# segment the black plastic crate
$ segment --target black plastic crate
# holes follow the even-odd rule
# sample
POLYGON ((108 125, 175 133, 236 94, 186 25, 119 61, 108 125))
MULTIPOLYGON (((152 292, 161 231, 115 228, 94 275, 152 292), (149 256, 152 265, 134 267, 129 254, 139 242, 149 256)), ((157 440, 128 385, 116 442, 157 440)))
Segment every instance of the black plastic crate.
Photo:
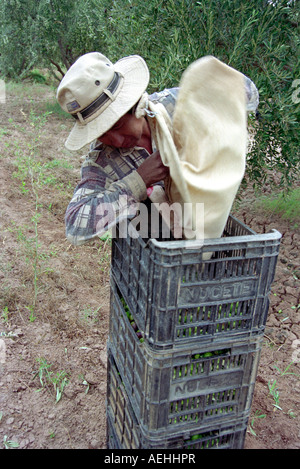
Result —
POLYGON ((153 350, 168 349, 186 346, 194 342, 211 343, 218 341, 247 338, 263 334, 269 306, 269 294, 274 275, 279 250, 281 234, 276 229, 266 234, 257 234, 230 215, 222 238, 204 240, 204 245, 200 247, 198 241, 158 241, 154 239, 145 240, 140 237, 125 237, 117 236, 113 238, 112 247, 111 275, 118 287, 145 340, 153 350), (212 254, 210 259, 205 258, 208 252, 212 254))
POLYGON ((249 416, 261 349, 262 338, 240 341, 228 341, 214 345, 201 344, 201 340, 190 348, 175 350, 153 351, 132 326, 117 291, 116 286, 112 285, 110 325, 108 345, 119 370, 124 385, 138 420, 148 432, 159 432, 167 429, 171 432, 183 428, 192 428, 204 423, 229 420, 249 416))
POLYGON ((140 436, 139 425, 128 397, 123 382, 112 355, 108 348, 107 373, 107 397, 106 401, 107 423, 107 444, 108 448, 120 449, 124 448, 133 449, 138 449, 140 446, 140 436))
POLYGON ((109 449, 185 449, 189 450, 200 449, 243 449, 248 420, 247 417, 238 418, 225 422, 214 421, 207 424, 199 423, 199 425, 191 430, 187 425, 179 431, 181 432, 172 432, 166 430, 158 434, 149 432, 137 419, 118 369, 111 353, 109 353, 108 360, 108 381, 107 404, 107 445, 109 449))

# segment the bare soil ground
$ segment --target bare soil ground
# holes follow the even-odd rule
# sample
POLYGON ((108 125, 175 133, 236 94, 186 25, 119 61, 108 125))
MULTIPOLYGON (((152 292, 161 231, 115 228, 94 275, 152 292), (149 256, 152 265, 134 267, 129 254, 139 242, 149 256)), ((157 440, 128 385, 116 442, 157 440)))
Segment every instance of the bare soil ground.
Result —
MULTIPOLYGON (((19 89, 7 89, 6 103, 2 106, 0 120, 0 331, 0 448, 41 449, 106 449, 106 347, 109 319, 109 281, 110 243, 99 240, 82 247, 70 246, 65 238, 64 213, 78 179, 81 165, 81 153, 71 154, 64 149, 64 141, 73 122, 54 113, 45 118, 46 102, 54 103, 54 92, 48 87, 30 87, 22 94, 19 89), (63 383, 67 384, 60 395, 63 383)), ((260 212, 255 207, 256 193, 249 187, 242 195, 242 201, 233 213, 258 233, 269 232, 273 227, 282 233, 282 242, 275 279, 270 296, 270 307, 253 401, 251 417, 245 443, 245 449, 300 449, 300 383, 299 264, 299 229, 287 221, 260 212), (268 390, 273 385, 273 396, 268 390)))

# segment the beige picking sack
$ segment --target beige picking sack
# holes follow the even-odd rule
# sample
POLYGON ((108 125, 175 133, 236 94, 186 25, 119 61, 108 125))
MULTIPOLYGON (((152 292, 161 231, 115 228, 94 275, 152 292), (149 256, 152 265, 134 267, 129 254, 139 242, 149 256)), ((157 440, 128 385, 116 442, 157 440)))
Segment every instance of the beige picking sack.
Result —
POLYGON ((170 170, 170 177, 166 182, 166 190, 171 204, 180 205, 185 212, 185 216, 182 220, 184 238, 189 239, 217 238, 222 235, 231 207, 244 174, 247 142, 247 124, 246 99, 244 75, 213 57, 209 56, 200 59, 190 65, 183 74, 172 123, 164 107, 160 104, 149 103, 149 109, 155 113, 155 118, 150 120, 151 129, 163 162, 170 170))

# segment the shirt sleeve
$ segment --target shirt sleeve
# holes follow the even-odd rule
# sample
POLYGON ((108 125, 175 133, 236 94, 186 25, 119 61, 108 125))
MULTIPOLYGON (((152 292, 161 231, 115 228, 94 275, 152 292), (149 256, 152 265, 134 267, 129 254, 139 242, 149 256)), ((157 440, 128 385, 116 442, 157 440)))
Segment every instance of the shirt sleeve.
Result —
POLYGON ((74 192, 74 195, 67 208, 65 217, 66 231, 66 237, 73 245, 81 245, 97 237, 102 235, 124 219, 133 217, 136 214, 139 207, 139 202, 147 198, 147 192, 145 184, 138 172, 134 170, 117 180, 113 180, 112 176, 107 173, 103 168, 92 161, 86 161, 81 170, 81 180, 74 192))

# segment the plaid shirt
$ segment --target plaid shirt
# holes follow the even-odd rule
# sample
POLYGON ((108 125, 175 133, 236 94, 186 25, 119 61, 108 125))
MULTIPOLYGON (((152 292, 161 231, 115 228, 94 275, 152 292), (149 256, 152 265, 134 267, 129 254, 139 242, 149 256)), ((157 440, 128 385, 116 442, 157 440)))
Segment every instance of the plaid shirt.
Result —
MULTIPOLYGON (((72 199, 67 209, 65 218, 66 226, 66 235, 71 244, 81 245, 103 234, 122 220, 135 215, 139 207, 139 203, 147 198, 147 189, 143 180, 136 170, 149 155, 146 149, 138 147, 127 149, 113 148, 96 141, 92 143, 91 148, 81 168, 81 180, 76 188, 72 199)), ((163 104, 171 117, 174 110, 178 88, 173 88, 148 96, 151 101, 163 104)), ((153 151, 155 146, 153 141, 153 151)))
MULTIPOLYGON (((67 238, 73 245, 81 245, 103 234, 122 220, 133 216, 137 213, 140 202, 147 199, 147 189, 143 180, 136 170, 145 159, 149 157, 148 151, 144 148, 136 147, 129 149, 120 149, 110 147, 96 141, 91 144, 90 150, 81 168, 81 181, 75 190, 72 200, 67 208, 65 217, 67 238)), ((178 88, 173 88, 149 95, 151 102, 163 104, 171 117, 174 111, 178 88)), ((256 110, 258 103, 258 92, 252 81, 245 76, 245 87, 247 99, 247 112, 252 112, 256 110)), ((156 146, 152 141, 153 152, 156 146)))

